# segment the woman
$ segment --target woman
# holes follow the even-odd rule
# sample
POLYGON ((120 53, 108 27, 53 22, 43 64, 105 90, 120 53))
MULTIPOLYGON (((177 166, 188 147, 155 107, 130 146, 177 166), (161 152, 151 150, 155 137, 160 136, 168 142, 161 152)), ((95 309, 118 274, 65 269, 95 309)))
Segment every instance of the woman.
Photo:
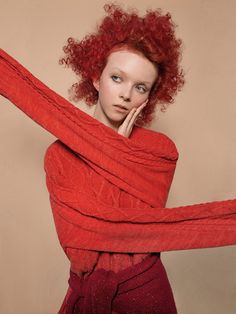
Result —
POLYGON ((172 292, 164 269, 160 259, 160 251, 236 244, 235 216, 236 212, 236 200, 208 203, 168 209, 164 207, 173 177, 178 154, 174 143, 164 135, 140 127, 150 122, 156 103, 164 105, 172 102, 176 91, 183 85, 183 76, 179 66, 180 46, 181 42, 175 38, 174 27, 169 14, 164 16, 158 11, 150 12, 143 18, 124 12, 116 6, 106 6, 107 16, 96 33, 80 42, 69 39, 66 49, 67 57, 61 60, 72 67, 82 78, 80 83, 74 85, 72 90, 76 99, 84 98, 88 104, 96 103, 95 119, 85 114, 49 89, 2 50, 0 69, 1 73, 0 88, 1 94, 8 98, 37 122, 60 139, 48 148, 45 158, 45 168, 47 176, 47 184, 55 222, 60 242, 71 263, 71 269, 68 292, 59 313, 163 313, 177 313, 172 292))

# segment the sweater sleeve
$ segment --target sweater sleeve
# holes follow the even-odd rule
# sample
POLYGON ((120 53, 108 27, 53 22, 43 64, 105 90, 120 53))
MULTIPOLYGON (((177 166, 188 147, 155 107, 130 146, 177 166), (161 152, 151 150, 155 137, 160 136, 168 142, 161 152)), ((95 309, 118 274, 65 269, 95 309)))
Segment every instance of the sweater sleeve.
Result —
POLYGON ((111 182, 153 207, 144 213, 130 208, 107 208, 93 200, 89 200, 86 194, 80 193, 79 198, 71 198, 71 191, 61 188, 48 177, 48 184, 50 192, 51 200, 60 239, 64 247, 115 252, 151 252, 168 250, 207 247, 236 244, 236 200, 193 205, 176 208, 160 208, 157 204, 164 203, 155 197, 162 189, 166 193, 170 184, 176 160, 175 154, 166 156, 161 149, 158 155, 149 142, 144 148, 140 143, 124 137, 99 122, 74 106, 45 85, 5 52, 0 49, 0 93, 11 101, 37 123, 54 135, 75 152, 96 171, 111 182), (167 184, 165 180, 167 172, 171 174, 167 184), (160 181, 160 174, 163 174, 160 181))
POLYGON ((135 206, 116 205, 106 203, 100 195, 106 194, 106 189, 99 191, 99 197, 92 190, 99 189, 102 178, 97 186, 94 180, 91 188, 91 172, 86 165, 84 167, 80 166, 80 160, 76 158, 66 149, 56 143, 51 146, 46 155, 45 163, 46 177, 54 219, 61 245, 64 249, 69 248, 84 250, 100 251, 122 253, 145 253, 200 248, 216 247, 236 244, 236 200, 216 201, 166 208, 161 204, 155 207, 145 206, 137 201, 135 206))
MULTIPOLYGON (((152 144, 154 136, 149 137, 149 142, 144 142, 137 140, 132 140, 121 135, 84 112, 59 95, 44 84, 13 58, 0 48, 0 94, 8 99, 33 120, 56 137, 68 147, 78 154, 96 171, 114 184, 123 186, 123 188, 133 195, 154 206, 157 204, 156 193, 150 193, 153 189, 153 182, 155 182, 157 173, 153 170, 157 158, 162 157, 170 166, 170 179, 171 181, 177 157, 175 152, 168 152, 168 157, 165 156, 165 145, 159 145, 161 148, 159 152, 156 151, 157 146, 152 144), (145 164, 145 168, 148 178, 144 176, 143 167, 137 167, 137 163, 141 165, 145 164), (133 158, 135 155, 135 163, 133 158)), ((165 136, 160 136, 160 144, 166 142, 165 136)), ((164 200, 167 195, 163 195, 164 200)))
POLYGON ((79 193, 77 203, 74 198, 72 202, 65 199, 58 199, 62 196, 54 193, 50 186, 50 199, 57 231, 62 247, 71 247, 90 250, 123 253, 144 253, 201 248, 217 247, 229 245, 236 245, 236 200, 217 201, 200 204, 189 205, 170 208, 153 208, 144 210, 129 208, 120 208, 102 205, 87 199, 85 204, 79 193))

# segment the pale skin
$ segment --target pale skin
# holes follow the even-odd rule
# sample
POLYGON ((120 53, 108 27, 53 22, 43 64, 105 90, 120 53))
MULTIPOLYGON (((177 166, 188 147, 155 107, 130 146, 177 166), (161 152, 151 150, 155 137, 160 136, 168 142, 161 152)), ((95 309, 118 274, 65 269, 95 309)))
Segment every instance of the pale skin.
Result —
POLYGON ((95 108, 94 117, 101 122, 126 137, 129 137, 133 129, 134 124, 142 110, 148 103, 150 91, 158 76, 158 72, 157 67, 144 56, 138 52, 129 51, 124 49, 119 51, 112 52, 108 57, 107 63, 99 79, 94 81, 93 83, 98 92, 98 101, 95 108), (120 111, 116 105, 125 106, 127 110, 120 111))

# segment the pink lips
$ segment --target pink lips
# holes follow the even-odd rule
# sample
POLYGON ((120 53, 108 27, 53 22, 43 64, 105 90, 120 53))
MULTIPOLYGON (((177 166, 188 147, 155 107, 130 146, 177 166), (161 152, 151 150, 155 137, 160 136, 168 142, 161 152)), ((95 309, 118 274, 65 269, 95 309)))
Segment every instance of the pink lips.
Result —
POLYGON ((119 105, 113 105, 116 107, 117 111, 123 112, 127 112, 125 111, 129 110, 124 107, 119 105))

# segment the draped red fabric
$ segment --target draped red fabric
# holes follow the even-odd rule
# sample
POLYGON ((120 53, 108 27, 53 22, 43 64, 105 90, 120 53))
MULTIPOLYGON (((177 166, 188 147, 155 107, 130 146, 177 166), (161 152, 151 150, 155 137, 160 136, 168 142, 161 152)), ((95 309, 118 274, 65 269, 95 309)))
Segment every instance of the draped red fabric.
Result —
POLYGON ((7 98, 32 119, 58 138, 47 150, 45 157, 46 180, 56 228, 60 242, 75 270, 81 269, 81 261, 74 256, 72 252, 82 252, 90 257, 92 266, 97 258, 97 252, 136 253, 145 253, 198 248, 216 247, 236 244, 236 200, 217 201, 201 204, 169 208, 165 206, 178 158, 178 153, 173 141, 164 134, 135 126, 130 138, 124 137, 74 106, 45 85, 14 59, 4 51, 0 49, 0 94, 7 98), (97 192, 108 183, 129 195, 135 203, 114 205, 109 203, 107 196, 108 191, 97 192))
POLYGON ((142 262, 117 273, 111 271, 107 272, 102 269, 97 270, 85 279, 79 277, 70 271, 69 290, 68 296, 64 301, 61 307, 59 314, 70 314, 74 313, 89 314, 111 313, 112 309, 116 313, 149 313, 176 314, 177 312, 173 296, 165 270, 161 262, 159 255, 150 255, 142 262))

